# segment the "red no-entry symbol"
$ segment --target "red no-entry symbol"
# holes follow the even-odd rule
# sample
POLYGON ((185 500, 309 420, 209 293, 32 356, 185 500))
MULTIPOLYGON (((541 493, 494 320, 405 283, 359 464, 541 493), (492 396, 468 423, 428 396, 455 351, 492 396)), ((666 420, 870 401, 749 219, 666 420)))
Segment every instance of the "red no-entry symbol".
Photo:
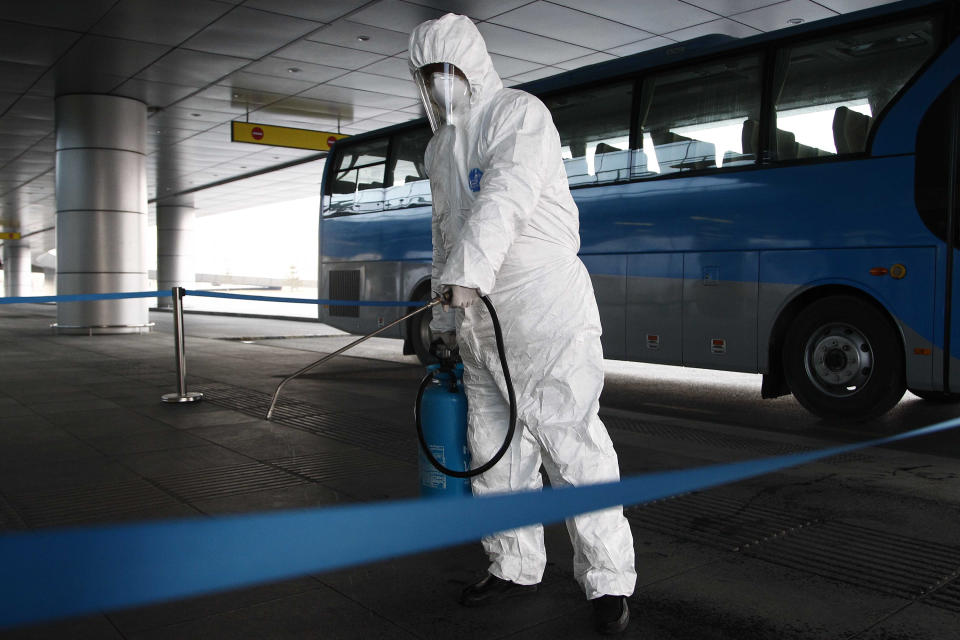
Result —
POLYGON ((261 140, 264 136, 264 131, 259 127, 254 127, 251 131, 251 136, 256 140, 261 140))
POLYGON ((335 142, 336 142, 337 138, 335 136, 332 136, 328 137, 327 142, 328 147, 332 147, 335 142))

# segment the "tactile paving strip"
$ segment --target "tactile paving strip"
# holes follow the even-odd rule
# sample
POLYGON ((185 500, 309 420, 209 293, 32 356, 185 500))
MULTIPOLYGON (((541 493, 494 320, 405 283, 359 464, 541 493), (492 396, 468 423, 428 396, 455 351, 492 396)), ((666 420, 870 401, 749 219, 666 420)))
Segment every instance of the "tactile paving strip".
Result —
POLYGON ((703 493, 694 493, 625 509, 625 513, 635 525, 709 546, 743 554, 772 563, 895 596, 923 601, 929 605, 960 612, 960 547, 953 547, 837 521, 824 521, 812 515, 766 507, 703 493))
MULTIPOLYGON (((772 456, 815 451, 817 448, 794 444, 784 443, 755 438, 718 433, 687 426, 677 426, 651 421, 630 419, 615 415, 601 414, 601 418, 607 427, 657 437, 728 449, 741 450, 762 455, 772 456)), ((836 456, 820 461, 826 463, 870 462, 874 459, 862 454, 850 453, 836 456)))
POLYGON ((311 455, 270 460, 269 463, 317 482, 352 478, 362 474, 386 472, 390 473, 410 471, 414 465, 369 452, 358 450, 345 455, 343 452, 323 452, 311 455))
POLYGON ((135 479, 100 485, 76 487, 62 490, 25 493, 9 497, 30 527, 42 527, 119 520, 141 515, 146 516, 164 507, 181 503, 145 481, 135 479))
MULTIPOLYGON (((413 427, 406 430, 386 422, 360 415, 347 413, 337 413, 303 402, 285 400, 282 405, 278 404, 271 421, 358 447, 373 450, 385 455, 407 461, 416 460, 416 435, 413 427)), ((262 418, 266 413, 271 398, 268 394, 223 384, 210 384, 197 387, 211 403, 262 418)))
POLYGON ((281 469, 257 462, 207 469, 158 477, 154 479, 157 484, 177 496, 188 502, 252 493, 261 491, 288 487, 308 483, 305 479, 289 473, 281 469))

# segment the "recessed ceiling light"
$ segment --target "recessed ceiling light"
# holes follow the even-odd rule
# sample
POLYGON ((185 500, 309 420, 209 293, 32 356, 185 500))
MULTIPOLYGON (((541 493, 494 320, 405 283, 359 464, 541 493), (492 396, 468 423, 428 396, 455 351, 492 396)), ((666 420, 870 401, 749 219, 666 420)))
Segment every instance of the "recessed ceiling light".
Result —
POLYGON ((240 96, 240 94, 238 93, 234 93, 233 96, 233 98, 239 98, 240 96))
POLYGON ((203 114, 199 113, 191 113, 191 116, 195 117, 199 117, 203 114))
POLYGON ((301 72, 301 68, 297 67, 289 67, 291 68, 287 68, 287 72, 290 73, 297 73, 301 72))
POLYGON ((787 20, 788 23, 791 24, 795 25, 800 24, 804 22, 804 18, 792 18, 787 20))
POLYGON ((366 42, 370 40, 370 37, 366 35, 358 35, 357 40, 361 42, 366 42))

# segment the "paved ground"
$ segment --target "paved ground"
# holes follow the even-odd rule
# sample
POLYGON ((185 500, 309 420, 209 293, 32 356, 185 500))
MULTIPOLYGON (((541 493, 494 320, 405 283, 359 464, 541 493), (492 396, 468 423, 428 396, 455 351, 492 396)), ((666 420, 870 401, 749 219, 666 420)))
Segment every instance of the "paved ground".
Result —
MULTIPOLYGON (((208 400, 190 407, 161 404, 159 395, 176 390, 169 314, 153 313, 157 331, 143 336, 53 336, 48 328, 55 311, 47 305, 0 306, 0 530, 38 529, 60 525, 241 512, 416 496, 416 442, 409 415, 421 367, 398 353, 396 341, 375 340, 287 387, 278 420, 267 422, 260 416, 279 379, 350 340, 321 325, 300 322, 187 315, 188 388, 205 391, 208 400)), ((640 580, 630 603, 634 618, 624 637, 656 639, 946 639, 960 637, 960 466, 953 438, 912 446, 872 449, 745 482, 627 509, 635 539, 640 580)), ((195 599, 2 632, 0 638, 590 638, 589 608, 571 577, 570 546, 562 525, 547 531, 551 561, 538 596, 487 609, 462 609, 455 602, 458 591, 485 570, 485 562, 477 544, 195 599)), ((602 413, 618 449, 624 474, 695 466, 829 446, 956 415, 956 407, 931 407, 909 397, 884 421, 837 430, 818 423, 787 398, 765 403, 754 394, 758 379, 688 372, 687 382, 670 380, 669 374, 610 363, 602 413)))

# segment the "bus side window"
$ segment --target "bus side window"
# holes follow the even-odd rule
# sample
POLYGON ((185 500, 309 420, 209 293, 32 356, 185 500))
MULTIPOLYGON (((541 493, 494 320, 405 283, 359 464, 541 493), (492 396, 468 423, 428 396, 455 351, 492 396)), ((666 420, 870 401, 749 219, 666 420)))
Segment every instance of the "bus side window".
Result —
POLYGON ((332 179, 328 187, 329 205, 324 212, 325 216, 341 215, 383 210, 383 195, 388 139, 381 139, 348 146, 337 153, 332 170, 332 179))
POLYGON ((760 111, 761 84, 760 59, 756 54, 746 57, 727 59, 654 75, 644 81, 639 117, 642 145, 647 154, 647 170, 655 176, 694 170, 753 164, 756 158, 756 134, 760 111))
POLYGON ((423 157, 427 145, 433 134, 429 127, 422 127, 396 134, 393 139, 387 173, 387 185, 384 196, 384 208, 389 210, 431 205, 431 198, 429 180, 425 172, 423 157))
POLYGON ((778 52, 774 87, 776 119, 772 159, 789 160, 866 152, 868 138, 877 116, 936 49, 933 26, 929 20, 915 21, 882 26, 818 40, 778 52))
POLYGON ((561 152, 570 186, 614 182, 631 178, 630 117, 633 89, 633 80, 605 86, 579 89, 574 92, 545 98, 544 103, 550 109, 561 139, 561 152))

